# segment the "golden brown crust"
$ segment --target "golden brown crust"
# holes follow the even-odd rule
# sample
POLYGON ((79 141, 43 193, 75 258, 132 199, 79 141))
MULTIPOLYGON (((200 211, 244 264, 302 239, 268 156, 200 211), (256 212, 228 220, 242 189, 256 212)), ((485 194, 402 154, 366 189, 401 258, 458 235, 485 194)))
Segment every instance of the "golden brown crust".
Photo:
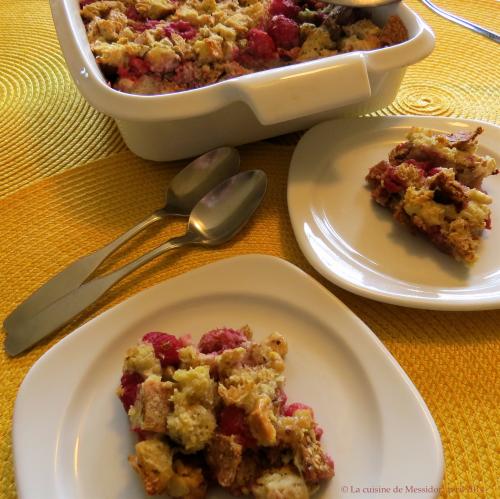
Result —
POLYGON ((212 354, 202 353, 196 348, 178 340, 178 360, 172 351, 162 352, 162 359, 173 359, 161 368, 162 375, 151 374, 158 369, 150 354, 176 341, 165 342, 160 333, 151 333, 147 341, 158 342, 144 345, 144 340, 128 352, 124 367, 128 376, 122 376, 120 395, 133 403, 129 410, 131 426, 143 440, 136 445, 136 453, 128 459, 140 476, 148 494, 166 493, 171 497, 194 499, 205 497, 207 486, 204 475, 211 476, 223 487, 234 495, 250 494, 259 480, 259 484, 254 492, 259 497, 301 498, 308 486, 315 487, 318 481, 333 476, 333 465, 317 440, 318 431, 312 411, 301 403, 287 406, 284 390, 284 358, 288 351, 287 341, 280 333, 274 332, 261 342, 253 341, 249 328, 242 331, 221 328, 207 333, 206 340, 199 348, 212 354), (227 344, 235 347, 223 349, 227 344))
POLYGON ((174 473, 172 466, 172 452, 169 446, 160 440, 151 439, 137 443, 135 447, 136 455, 129 456, 129 462, 142 479, 147 494, 151 495, 162 494, 166 491, 168 482, 172 477, 174 473))
POLYGON ((302 477, 290 466, 285 466, 280 468, 266 471, 256 482, 252 488, 252 493, 256 499, 309 499, 310 496, 308 488, 302 477))
POLYGON ((173 466, 174 473, 167 485, 166 491, 170 497, 174 498, 189 499, 202 499, 206 497, 207 489, 207 484, 201 469, 183 462, 181 459, 176 459, 173 466))
POLYGON ((409 39, 408 31, 402 21, 398 16, 393 15, 388 18, 386 23, 382 29, 381 33, 379 37, 382 46, 387 46, 401 43, 409 39))
POLYGON ((395 147, 389 154, 389 162, 381 161, 371 168, 366 178, 376 202, 390 209, 397 220, 422 233, 444 252, 451 255, 457 260, 470 264, 477 259, 480 237, 483 229, 490 227, 490 208, 491 198, 478 188, 485 176, 495 173, 496 169, 495 161, 490 157, 477 155, 477 138, 483 129, 479 127, 473 131, 467 131, 450 134, 439 133, 429 129, 413 128, 408 135, 408 140, 395 147))
POLYGON ((236 440, 235 435, 227 436, 217 432, 207 446, 206 455, 207 462, 218 482, 223 487, 230 487, 236 479, 238 469, 242 461, 243 447, 236 440))
POLYGON ((163 382, 150 376, 141 386, 139 397, 142 402, 142 422, 141 429, 145 431, 164 433, 167 431, 167 417, 169 410, 169 399, 173 392, 173 384, 168 382, 163 382))

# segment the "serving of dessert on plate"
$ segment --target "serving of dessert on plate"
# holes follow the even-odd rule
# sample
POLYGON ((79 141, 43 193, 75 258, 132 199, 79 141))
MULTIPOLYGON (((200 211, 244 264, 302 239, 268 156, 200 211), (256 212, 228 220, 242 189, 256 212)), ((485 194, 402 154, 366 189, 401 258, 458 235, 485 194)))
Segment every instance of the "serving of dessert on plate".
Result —
POLYGON ((406 141, 399 144, 389 152, 389 160, 382 160, 370 169, 366 178, 371 189, 373 199, 379 204, 391 210, 396 220, 423 234, 437 247, 457 260, 470 264, 476 261, 481 235, 485 229, 491 229, 491 212, 489 206, 493 200, 482 189, 482 182, 485 177, 497 173, 495 160, 488 156, 477 155, 478 137, 483 131, 481 127, 468 131, 443 133, 424 128, 415 127, 408 133, 406 141))
POLYGON ((457 118, 414 116, 337 119, 315 126, 302 137, 292 156, 288 181, 288 207, 293 229, 301 250, 312 265, 328 279, 354 293, 394 304, 430 309, 453 310, 475 310, 497 308, 500 304, 500 280, 497 249, 500 242, 500 233, 492 227, 499 216, 500 178, 496 173, 500 158, 498 151, 500 127, 484 122, 457 118))
MULTIPOLYGON (((438 429, 415 386, 376 336, 342 303, 306 273, 282 259, 263 255, 245 255, 221 260, 169 279, 145 290, 91 320, 52 347, 36 362, 21 385, 15 405, 13 438, 18 496, 28 499, 55 498, 135 499, 148 496, 146 490, 183 497, 221 498, 247 490, 256 497, 307 498, 319 482, 318 498, 349 497, 342 489, 344 484, 407 483, 438 488, 442 478, 443 458, 438 429), (221 314, 230 328, 251 316, 253 339, 248 328, 208 330, 221 323, 221 314), (190 332, 197 341, 156 331, 190 332), (122 379, 118 390, 121 402, 115 394, 122 369, 122 379), (336 459, 335 474, 333 465, 329 452, 336 459)), ((432 493, 420 495, 432 499, 432 493)))
POLYGON ((237 330, 228 328, 215 329, 204 334, 195 347, 189 337, 178 338, 170 334, 155 332, 148 333, 126 353, 118 394, 128 415, 131 428, 139 438, 129 462, 139 475, 148 494, 166 494, 170 497, 189 499, 204 498, 210 483, 217 484, 234 495, 251 495, 257 498, 277 498, 306 499, 317 489, 321 481, 330 479, 334 474, 333 461, 323 449, 320 442, 323 430, 316 424, 312 408, 300 403, 288 403, 284 388, 284 361, 288 348, 286 339, 280 333, 272 333, 261 342, 253 341, 250 327, 237 330))
POLYGON ((365 10, 330 5, 318 0, 181 0, 80 0, 81 14, 91 48, 101 69, 113 88, 127 93, 146 94, 162 94, 197 88, 220 81, 266 69, 358 50, 372 50, 400 43, 408 39, 407 29, 397 15, 390 16, 383 26, 376 25, 365 10))

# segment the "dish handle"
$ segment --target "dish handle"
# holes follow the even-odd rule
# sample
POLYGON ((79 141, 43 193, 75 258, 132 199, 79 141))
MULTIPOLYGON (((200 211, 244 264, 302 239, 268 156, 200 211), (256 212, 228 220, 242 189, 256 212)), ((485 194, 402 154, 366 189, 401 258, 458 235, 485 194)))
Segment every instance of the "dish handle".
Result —
POLYGON ((323 59, 280 68, 274 71, 251 75, 251 79, 242 78, 233 81, 238 100, 242 100, 251 108, 262 125, 272 125, 330 110, 363 101, 371 96, 371 88, 364 55, 360 53, 351 53, 344 56, 340 55, 335 56, 335 63, 331 57, 323 59))

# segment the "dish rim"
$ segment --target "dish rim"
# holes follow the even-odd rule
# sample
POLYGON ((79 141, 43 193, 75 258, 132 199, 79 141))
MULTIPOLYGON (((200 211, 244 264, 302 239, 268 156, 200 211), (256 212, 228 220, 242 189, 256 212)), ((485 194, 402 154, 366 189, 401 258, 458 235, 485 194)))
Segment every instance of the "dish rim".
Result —
MULTIPOLYGON (((378 403, 383 399, 393 400, 394 385, 400 394, 404 393, 416 414, 412 422, 418 421, 433 464, 434 476, 416 477, 438 488, 442 480, 444 464, 442 445, 437 427, 424 400, 408 376, 379 339, 346 305, 310 276, 289 262, 280 258, 266 255, 250 254, 219 260, 162 282, 131 297, 84 324, 60 341, 49 350, 32 366, 21 386, 15 404, 13 438, 14 459, 19 498, 58 497, 58 484, 54 473, 57 461, 57 442, 65 413, 72 401, 72 391, 97 355, 124 332, 118 327, 118 331, 108 330, 109 335, 102 335, 100 329, 115 322, 131 304, 135 306, 141 305, 141 316, 146 317, 159 310, 156 295, 161 295, 162 301, 168 288, 175 288, 176 284, 216 273, 221 279, 215 286, 216 291, 222 289, 225 293, 241 291, 255 295, 255 284, 262 282, 256 269, 266 276, 272 271, 285 277, 284 282, 277 279, 270 280, 269 287, 257 294, 262 297, 282 297, 282 292, 287 291, 288 302, 295 306, 304 305, 289 290, 289 282, 295 281, 309 292, 315 293, 318 299, 310 303, 307 309, 314 316, 321 310, 322 317, 336 312, 338 330, 329 329, 328 333, 343 339, 353 351, 358 352, 357 359, 364 367, 378 373, 382 366, 382 375, 387 374, 392 382, 393 388, 388 394, 384 380, 372 378, 371 388, 374 392, 378 403), (70 395, 58 404, 44 404, 38 408, 37 421, 42 421, 43 436, 38 434, 32 417, 31 396, 40 394, 40 387, 45 387, 42 374, 58 373, 58 360, 73 348, 78 348, 79 355, 72 363, 72 369, 57 379, 70 395), (234 288, 226 289, 224 281, 232 283, 235 275, 247 277, 247 281, 234 283, 234 288), (28 445, 38 436, 38 445, 34 447, 28 445), (328 306, 328 313, 324 308, 325 302, 328 306), (55 433, 57 439, 49 439, 55 433), (349 334, 354 329, 358 334, 349 334), (94 348, 80 348, 86 345, 94 348)), ((397 417, 386 407, 380 407, 384 428, 388 419, 397 417)), ((206 291, 191 290, 182 297, 186 300, 195 296, 206 296, 206 291)), ((57 387, 52 386, 53 393, 58 393, 57 387)), ((388 463, 381 471, 381 478, 388 463)))
MULTIPOLYGON (((311 127, 301 138, 295 149, 291 160, 287 188, 287 204, 292 227, 299 246, 306 258, 317 271, 330 281, 344 289, 360 296, 389 304, 414 308, 433 310, 452 311, 467 311, 490 310, 500 308, 500 280, 498 285, 499 293, 495 296, 477 299, 478 297, 456 296, 451 300, 452 293, 447 290, 439 290, 441 295, 434 297, 427 297, 416 294, 403 295, 383 290, 373 290, 360 284, 354 283, 328 269, 307 242, 302 230, 303 222, 298 213, 301 209, 302 201, 297 201, 299 188, 293 185, 293 173, 301 167, 296 163, 300 148, 319 128, 326 127, 341 123, 350 124, 359 123, 360 119, 367 123, 370 121, 387 122, 386 130, 398 125, 406 129, 419 124, 417 122, 435 122, 439 123, 452 122, 480 126, 494 134, 498 135, 500 142, 500 126, 481 120, 453 117, 414 115, 396 115, 392 116, 386 116, 332 119, 311 127), (448 291, 447 300, 442 297, 444 291, 448 291)), ((458 289, 466 289, 465 286, 458 289)), ((406 289, 414 286, 409 285, 406 289)))
MULTIPOLYGON (((191 118, 216 111, 234 102, 242 101, 247 103, 255 113, 261 112, 264 89, 270 85, 283 85, 292 80, 314 81, 320 73, 327 69, 346 68, 359 78, 359 70, 378 73, 413 64, 426 57, 434 48, 435 40, 433 32, 418 14, 403 3, 396 6, 379 7, 381 12, 395 12, 414 26, 414 33, 409 40, 400 44, 371 51, 358 51, 300 63, 253 73, 196 89, 169 94, 147 95, 128 94, 111 88, 107 85, 91 51, 85 33, 85 44, 82 40, 84 30, 76 0, 50 0, 50 5, 56 30, 63 54, 71 75, 83 96, 96 109, 118 120, 141 122, 150 122, 191 118)), ((370 83, 367 81, 359 84, 365 91, 371 92, 370 83)), ((345 105, 350 104, 347 98, 345 105)))

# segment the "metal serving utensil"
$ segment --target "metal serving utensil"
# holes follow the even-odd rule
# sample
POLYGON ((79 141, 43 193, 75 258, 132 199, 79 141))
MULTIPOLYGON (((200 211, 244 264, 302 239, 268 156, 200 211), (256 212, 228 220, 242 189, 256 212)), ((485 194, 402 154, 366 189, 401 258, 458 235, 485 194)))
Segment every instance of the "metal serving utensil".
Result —
POLYGON ((402 0, 322 0, 322 1, 340 6, 363 8, 376 7, 400 2, 402 0))
POLYGON ((156 211, 113 241, 100 249, 75 261, 43 285, 8 315, 4 322, 4 328, 8 331, 17 328, 17 323, 25 321, 42 310, 55 301, 80 286, 101 264, 106 259, 127 241, 154 223, 169 216, 188 216, 195 205, 204 195, 224 180, 238 172, 240 161, 239 154, 236 149, 228 147, 222 147, 206 153, 192 161, 174 177, 167 189, 164 207, 156 211))
POLYGON ((500 35, 492 31, 486 29, 476 24, 462 18, 454 14, 448 12, 442 9, 429 0, 421 0, 427 7, 443 17, 449 20, 467 28, 488 38, 496 42, 496 43, 500 43, 500 35))
POLYGON ((6 351, 13 356, 22 352, 67 323, 103 295, 109 288, 129 274, 169 250, 187 245, 197 245, 212 247, 225 243, 235 236, 248 221, 261 202, 266 190, 267 180, 265 173, 259 170, 254 170, 240 173, 226 180, 208 193, 196 204, 189 218, 187 232, 182 236, 173 238, 116 271, 85 283, 39 312, 23 320, 9 322, 6 326, 7 335, 5 343, 6 351))

